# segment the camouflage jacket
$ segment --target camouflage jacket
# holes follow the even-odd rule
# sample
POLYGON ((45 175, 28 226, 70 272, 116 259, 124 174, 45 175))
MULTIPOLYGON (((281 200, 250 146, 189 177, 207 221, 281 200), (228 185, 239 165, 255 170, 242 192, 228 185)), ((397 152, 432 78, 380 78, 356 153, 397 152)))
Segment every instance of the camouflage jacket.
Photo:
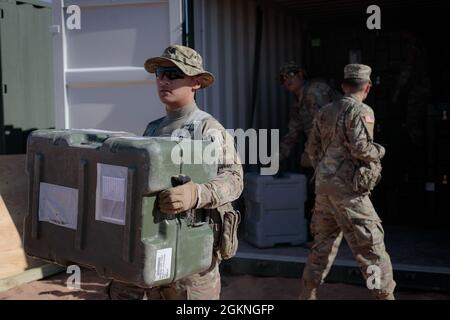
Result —
POLYGON ((317 192, 326 193, 353 193, 352 182, 355 171, 360 164, 367 164, 373 161, 380 161, 385 152, 383 147, 373 142, 373 135, 375 119, 373 110, 367 105, 358 101, 352 95, 347 95, 339 100, 327 105, 320 110, 315 118, 312 131, 305 149, 316 172, 315 182, 317 192))
POLYGON ((308 137, 312 128, 313 120, 318 110, 323 106, 338 98, 338 94, 325 83, 316 81, 316 82, 305 83, 297 99, 290 109, 288 128, 288 132, 282 139, 280 145, 280 154, 282 159, 289 157, 289 155, 294 146, 298 143, 300 134, 303 133, 308 137))
MULTIPOLYGON (((200 125, 194 130, 201 130, 200 137, 205 138, 212 134, 217 138, 221 146, 222 153, 219 158, 218 173, 216 177, 208 182, 199 185, 199 200, 197 208, 214 209, 230 203, 239 198, 243 189, 243 171, 239 156, 234 145, 234 140, 231 136, 217 120, 209 114, 198 109, 195 103, 184 107, 174 112, 168 112, 167 116, 156 120, 149 123, 144 133, 144 136, 170 136, 174 130, 181 129, 191 116, 195 114, 201 117, 200 125)), ((195 137, 197 133, 192 133, 195 137)))

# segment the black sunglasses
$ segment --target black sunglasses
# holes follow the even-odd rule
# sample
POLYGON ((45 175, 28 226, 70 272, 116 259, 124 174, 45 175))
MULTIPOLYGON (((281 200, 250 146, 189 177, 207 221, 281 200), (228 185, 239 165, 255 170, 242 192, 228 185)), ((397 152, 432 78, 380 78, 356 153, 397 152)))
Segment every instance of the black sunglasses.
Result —
POLYGON ((298 74, 300 72, 297 70, 293 71, 289 71, 285 73, 280 74, 279 76, 279 80, 282 85, 283 85, 286 80, 292 78, 298 74))
POLYGON ((173 80, 179 79, 183 79, 187 76, 177 67, 164 67, 160 66, 156 68, 155 73, 157 78, 161 80, 162 79, 166 76, 168 80, 172 81, 173 80))

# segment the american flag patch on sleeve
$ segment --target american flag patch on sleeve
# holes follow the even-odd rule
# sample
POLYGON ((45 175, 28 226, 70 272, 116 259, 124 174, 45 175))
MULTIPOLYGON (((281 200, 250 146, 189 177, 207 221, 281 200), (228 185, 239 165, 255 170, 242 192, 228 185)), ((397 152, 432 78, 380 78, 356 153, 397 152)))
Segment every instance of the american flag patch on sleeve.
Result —
POLYGON ((367 114, 364 117, 364 121, 367 123, 371 123, 372 125, 375 121, 374 116, 370 115, 371 114, 367 114))

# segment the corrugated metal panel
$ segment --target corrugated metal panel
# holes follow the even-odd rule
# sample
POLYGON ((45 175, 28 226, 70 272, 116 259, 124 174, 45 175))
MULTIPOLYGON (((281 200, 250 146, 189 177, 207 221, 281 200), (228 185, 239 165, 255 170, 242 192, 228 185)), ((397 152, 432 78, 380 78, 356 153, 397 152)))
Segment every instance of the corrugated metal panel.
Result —
MULTIPOLYGON (((54 126, 53 79, 52 51, 52 39, 49 30, 49 26, 51 23, 51 8, 37 8, 29 4, 19 6, 19 21, 21 21, 21 48, 23 60, 24 80, 25 113, 29 120, 29 126, 36 128, 48 128, 54 126)), ((23 128, 28 129, 25 125, 23 128)))
MULTIPOLYGON (((257 1, 221 0, 198 0, 194 2, 195 32, 195 47, 204 56, 205 68, 215 74, 216 82, 212 87, 200 92, 197 98, 199 105, 219 119, 226 128, 247 128, 249 120, 252 101, 253 77, 257 15, 257 1)), ((257 83, 259 87, 254 126, 256 128, 277 128, 286 123, 289 106, 288 95, 280 86, 276 79, 279 67, 284 61, 291 60, 301 61, 301 28, 300 21, 294 16, 289 16, 283 11, 265 3, 263 7, 263 28, 261 48, 260 73, 257 83)))

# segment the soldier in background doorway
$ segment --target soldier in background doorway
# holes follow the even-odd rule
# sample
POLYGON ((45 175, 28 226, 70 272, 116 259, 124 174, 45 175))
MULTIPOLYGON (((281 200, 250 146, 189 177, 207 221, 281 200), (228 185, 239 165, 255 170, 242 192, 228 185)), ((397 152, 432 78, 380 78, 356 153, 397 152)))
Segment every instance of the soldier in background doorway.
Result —
MULTIPOLYGON (((299 143, 301 135, 303 134, 306 142, 310 133, 315 115, 320 108, 339 97, 339 94, 324 82, 309 80, 306 71, 301 66, 294 62, 288 62, 281 66, 279 73, 279 79, 281 84, 285 89, 293 94, 295 100, 290 109, 289 116, 288 131, 281 140, 280 145, 280 161, 284 164, 280 167, 284 168, 286 159, 290 156, 292 149, 299 143)), ((309 230, 309 226, 315 201, 314 190, 314 185, 311 179, 314 172, 308 157, 304 151, 299 162, 300 172, 306 175, 308 179, 307 199, 305 205, 305 217, 308 222, 308 241, 312 240, 309 230)))

